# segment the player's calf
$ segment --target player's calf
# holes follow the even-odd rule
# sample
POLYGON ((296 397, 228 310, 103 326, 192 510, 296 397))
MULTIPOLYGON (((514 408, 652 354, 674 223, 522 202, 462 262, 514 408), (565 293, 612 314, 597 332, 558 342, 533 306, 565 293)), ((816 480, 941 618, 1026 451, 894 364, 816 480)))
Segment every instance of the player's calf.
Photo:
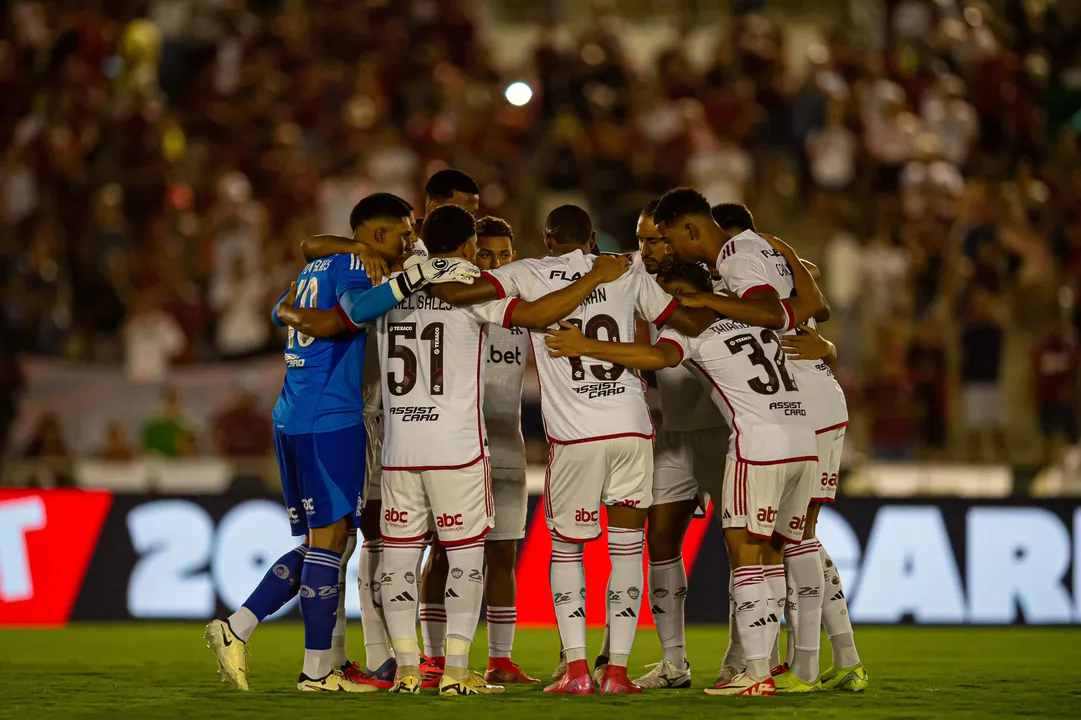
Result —
MULTIPOLYGON (((611 684, 610 692, 636 692, 637 690, 621 689, 636 631, 641 603, 641 589, 644 585, 642 562, 644 543, 644 528, 647 514, 646 510, 627 506, 610 506, 608 510, 608 544, 612 565, 607 594, 607 622, 610 634, 610 656, 600 691, 607 692, 604 688, 611 684)), ((627 685, 635 688, 628 679, 627 685)))
POLYGON ((423 646, 422 654, 428 659, 422 663, 422 674, 425 688, 438 687, 445 663, 448 616, 444 596, 449 570, 447 551, 437 540, 433 538, 430 552, 421 577, 419 616, 423 646))
POLYGON ((325 679, 334 669, 332 641, 340 592, 338 583, 343 552, 346 548, 351 531, 349 519, 343 518, 330 525, 311 529, 309 535, 309 549, 305 557, 301 573, 300 600, 305 632, 305 656, 300 684, 325 679))
POLYGON ((489 644, 489 658, 485 678, 489 682, 508 684, 531 684, 540 682, 526 674, 511 660, 516 624, 516 586, 514 572, 517 548, 517 540, 488 540, 485 544, 485 599, 487 606, 487 621, 489 644))
MULTIPOLYGON (((687 578, 681 551, 684 536, 697 503, 696 499, 655 505, 650 508, 646 539, 650 560, 648 567, 651 611, 664 654, 662 665, 667 662, 679 676, 678 685, 690 680, 685 651, 685 628, 684 609, 687 590, 687 578)), ((665 678, 673 674, 666 669, 659 669, 650 674, 665 673, 665 678)), ((643 678, 648 684, 654 684, 643 678)))

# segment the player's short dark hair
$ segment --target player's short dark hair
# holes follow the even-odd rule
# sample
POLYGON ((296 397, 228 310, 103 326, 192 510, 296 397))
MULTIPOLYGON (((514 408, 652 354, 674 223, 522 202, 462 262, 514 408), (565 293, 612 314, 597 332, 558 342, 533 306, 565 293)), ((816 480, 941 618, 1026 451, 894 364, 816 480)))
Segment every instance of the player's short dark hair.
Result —
POLYGON ((711 213, 715 221, 722 229, 729 230, 737 229, 741 231, 756 230, 752 214, 746 206, 738 203, 720 203, 712 208, 711 213))
POLYGON ((355 205, 350 214, 350 230, 354 231, 360 226, 369 221, 377 219, 399 220, 408 217, 413 210, 412 206, 405 200, 390 193, 376 193, 365 197, 355 205))
POLYGON ((456 205, 445 205, 437 208, 427 215, 424 224, 424 243, 429 252, 433 254, 446 254, 455 252, 472 237, 476 234, 476 224, 472 215, 464 209, 456 205))
POLYGON ((640 214, 641 217, 650 218, 654 218, 662 197, 657 197, 648 203, 643 209, 640 214))
POLYGON ((685 282, 701 292, 712 292, 712 278, 708 269, 700 263, 682 263, 674 262, 661 269, 657 276, 659 282, 685 282))
POLYGON ((433 174, 428 180, 425 186, 425 194, 429 199, 440 201, 450 200, 455 192, 479 195, 479 188, 476 182, 465 172, 455 169, 444 169, 433 174))
POLYGON ((476 221, 476 230, 478 238, 493 237, 508 237, 513 241, 513 232, 511 227, 508 222, 500 218, 492 216, 485 216, 476 221))
POLYGON ((683 187, 670 190, 661 197, 653 216, 656 223, 664 223, 669 224, 689 215, 710 215, 710 206, 708 200, 699 192, 691 188, 683 187))
POLYGON ((588 243, 593 231, 592 221, 587 211, 578 206, 569 204, 557 207, 548 214, 545 224, 545 235, 552 237, 557 244, 564 245, 583 245, 588 243))

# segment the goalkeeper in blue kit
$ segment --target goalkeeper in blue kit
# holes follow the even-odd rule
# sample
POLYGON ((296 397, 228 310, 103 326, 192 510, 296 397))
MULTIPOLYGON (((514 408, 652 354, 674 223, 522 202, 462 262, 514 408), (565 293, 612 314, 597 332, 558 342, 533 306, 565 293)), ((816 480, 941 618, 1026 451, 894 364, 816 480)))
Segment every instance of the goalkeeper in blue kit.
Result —
MULTIPOLYGON (((282 301, 300 307, 335 311, 352 334, 334 339, 316 339, 290 329, 284 355, 286 371, 283 387, 273 413, 275 448, 292 535, 305 537, 304 543, 276 560, 245 604, 226 620, 214 620, 206 627, 206 642, 217 658, 221 678, 238 689, 247 690, 246 642, 260 621, 272 614, 299 593, 305 638, 304 661, 297 688, 306 691, 373 692, 376 687, 347 679, 333 660, 332 639, 342 589, 339 574, 359 516, 365 467, 365 438, 361 377, 367 338, 364 324, 384 314, 410 294, 430 283, 471 282, 480 273, 472 264, 460 259, 439 258, 415 265, 385 284, 374 287, 357 256, 342 254, 309 262, 282 301)), ((354 239, 387 258, 400 256, 411 240, 414 223, 407 202, 387 193, 363 198, 353 211, 354 239)), ((276 305, 271 320, 283 327, 276 305)))

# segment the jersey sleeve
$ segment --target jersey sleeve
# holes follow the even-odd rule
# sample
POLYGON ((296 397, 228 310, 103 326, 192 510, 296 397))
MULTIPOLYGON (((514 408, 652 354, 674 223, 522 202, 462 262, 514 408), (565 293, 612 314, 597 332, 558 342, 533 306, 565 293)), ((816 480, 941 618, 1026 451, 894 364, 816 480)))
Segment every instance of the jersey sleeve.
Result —
POLYGON ((519 298, 513 296, 499 300, 476 304, 461 308, 473 316, 479 323, 494 324, 506 328, 512 327, 511 318, 515 306, 523 301, 519 298))
POLYGON ((655 280, 643 269, 636 269, 632 271, 632 280, 635 284, 635 311, 638 316, 652 323, 657 327, 661 327, 675 309, 678 303, 672 296, 665 292, 655 280))
POLYGON ((692 345, 690 339, 685 336, 681 333, 671 328, 665 328, 660 334, 655 345, 660 345, 663 343, 671 344, 678 348, 680 353, 680 364, 689 359, 692 353, 692 345))
POLYGON ((747 252, 735 252, 723 260, 718 267, 721 278, 727 287, 737 294, 740 298, 744 298, 758 291, 772 288, 768 278, 766 265, 762 259, 753 253, 747 252))
POLYGON ((337 302, 333 309, 339 316, 350 331, 355 332, 365 324, 387 312, 399 302, 389 282, 373 288, 371 281, 358 257, 354 255, 340 255, 335 258, 332 266, 334 289, 337 302))
POLYGON ((481 277, 490 280, 496 288, 500 299, 511 297, 524 297, 533 284, 530 280, 532 275, 524 263, 512 263, 491 271, 482 272, 481 277))

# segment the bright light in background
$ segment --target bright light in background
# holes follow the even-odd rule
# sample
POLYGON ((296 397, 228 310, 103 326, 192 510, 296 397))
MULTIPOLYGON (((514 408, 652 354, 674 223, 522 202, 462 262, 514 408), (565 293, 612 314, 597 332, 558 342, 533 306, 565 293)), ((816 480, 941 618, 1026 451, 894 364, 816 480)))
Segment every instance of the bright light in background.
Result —
POLYGON ((529 85, 523 82, 514 82, 507 87, 505 91, 505 96, 508 102, 516 106, 523 106, 530 102, 533 92, 529 85))

